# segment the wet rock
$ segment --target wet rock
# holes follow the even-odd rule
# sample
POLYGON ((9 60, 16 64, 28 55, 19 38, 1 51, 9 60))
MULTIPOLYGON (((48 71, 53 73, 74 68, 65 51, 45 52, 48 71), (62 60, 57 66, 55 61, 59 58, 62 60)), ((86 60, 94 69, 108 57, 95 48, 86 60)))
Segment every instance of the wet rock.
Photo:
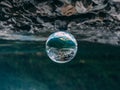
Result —
POLYGON ((7 1, 5 2, 6 1, 2 1, 1 0, 0 5, 4 7, 13 8, 10 2, 7 1))
POLYGON ((52 16, 52 8, 48 5, 46 3, 42 3, 38 5, 37 8, 37 13, 41 15, 42 16, 52 16))
POLYGON ((70 16, 76 14, 77 12, 74 6, 70 5, 66 5, 62 7, 61 10, 61 14, 65 16, 70 16))
POLYGON ((25 10, 27 12, 36 13, 36 8, 32 3, 28 2, 24 2, 22 7, 24 11, 25 10))
POLYGON ((11 17, 4 12, 4 8, 3 8, 1 9, 0 10, 0 21, 5 21, 9 19, 11 17))
POLYGON ((120 2, 120 0, 112 0, 115 2, 120 2))
POLYGON ((67 30, 72 33, 76 36, 78 40, 84 40, 96 42, 113 44, 120 45, 120 36, 119 32, 120 30, 119 25, 120 27, 120 2, 116 0, 67 0, 0 0, 0 24, 1 22, 0 30, 8 30, 8 29, 14 32, 19 32, 23 31, 37 35, 43 33, 50 32, 54 32, 57 30, 67 30))
POLYGON ((60 31, 58 30, 65 31, 67 30, 67 22, 59 20, 56 20, 54 24, 55 30, 60 31))
MULTIPOLYGON (((83 13, 87 12, 87 9, 86 9, 81 1, 79 3, 77 0, 75 7, 78 13, 83 13)), ((92 7, 91 6, 91 8, 92 8, 92 7)))
POLYGON ((96 4, 102 4, 107 0, 91 0, 96 4))

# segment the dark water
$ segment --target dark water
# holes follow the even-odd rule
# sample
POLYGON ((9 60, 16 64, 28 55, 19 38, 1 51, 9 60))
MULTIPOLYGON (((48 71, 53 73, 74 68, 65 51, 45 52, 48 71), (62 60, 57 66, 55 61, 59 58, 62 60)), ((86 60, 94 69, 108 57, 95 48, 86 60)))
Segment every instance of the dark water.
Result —
POLYGON ((15 40, 17 41, 7 40, 0 40, 0 90, 120 90, 120 85, 119 87, 120 81, 120 47, 118 46, 107 45, 103 44, 93 43, 78 41, 78 52, 75 58, 71 62, 64 64, 58 64, 50 60, 46 54, 45 49, 45 41, 21 41, 15 40))

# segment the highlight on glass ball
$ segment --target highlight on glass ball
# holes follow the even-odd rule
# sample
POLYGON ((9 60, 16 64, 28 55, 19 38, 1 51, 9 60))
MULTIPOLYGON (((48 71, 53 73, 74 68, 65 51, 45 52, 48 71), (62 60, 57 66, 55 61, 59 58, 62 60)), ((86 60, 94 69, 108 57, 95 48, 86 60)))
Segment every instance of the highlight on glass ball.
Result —
POLYGON ((77 52, 77 42, 73 35, 67 32, 61 31, 57 31, 59 32, 56 32, 50 35, 47 41, 46 42, 46 51, 48 55, 51 60, 57 63, 66 63, 72 60, 75 56, 77 52))

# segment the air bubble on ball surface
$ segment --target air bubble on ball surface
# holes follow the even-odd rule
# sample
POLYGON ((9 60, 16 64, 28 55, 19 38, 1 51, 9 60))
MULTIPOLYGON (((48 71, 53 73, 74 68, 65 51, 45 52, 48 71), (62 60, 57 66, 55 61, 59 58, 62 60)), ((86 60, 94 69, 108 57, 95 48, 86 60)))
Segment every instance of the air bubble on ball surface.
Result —
POLYGON ((55 62, 60 63, 65 63, 71 61, 75 56, 77 52, 77 42, 73 35, 67 32, 61 31, 57 32, 56 32, 52 34, 49 36, 47 41, 46 42, 46 51, 50 59, 55 62))

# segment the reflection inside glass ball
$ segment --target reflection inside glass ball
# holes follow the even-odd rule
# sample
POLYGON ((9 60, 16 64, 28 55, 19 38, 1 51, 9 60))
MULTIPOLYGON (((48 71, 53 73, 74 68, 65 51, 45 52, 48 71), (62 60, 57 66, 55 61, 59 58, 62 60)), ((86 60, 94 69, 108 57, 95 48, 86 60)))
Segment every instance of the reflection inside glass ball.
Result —
POLYGON ((70 61, 75 57, 77 50, 77 42, 73 35, 69 33, 62 31, 61 31, 51 34, 46 42, 46 51, 50 59, 54 61, 54 62, 61 63, 65 63, 70 61))

